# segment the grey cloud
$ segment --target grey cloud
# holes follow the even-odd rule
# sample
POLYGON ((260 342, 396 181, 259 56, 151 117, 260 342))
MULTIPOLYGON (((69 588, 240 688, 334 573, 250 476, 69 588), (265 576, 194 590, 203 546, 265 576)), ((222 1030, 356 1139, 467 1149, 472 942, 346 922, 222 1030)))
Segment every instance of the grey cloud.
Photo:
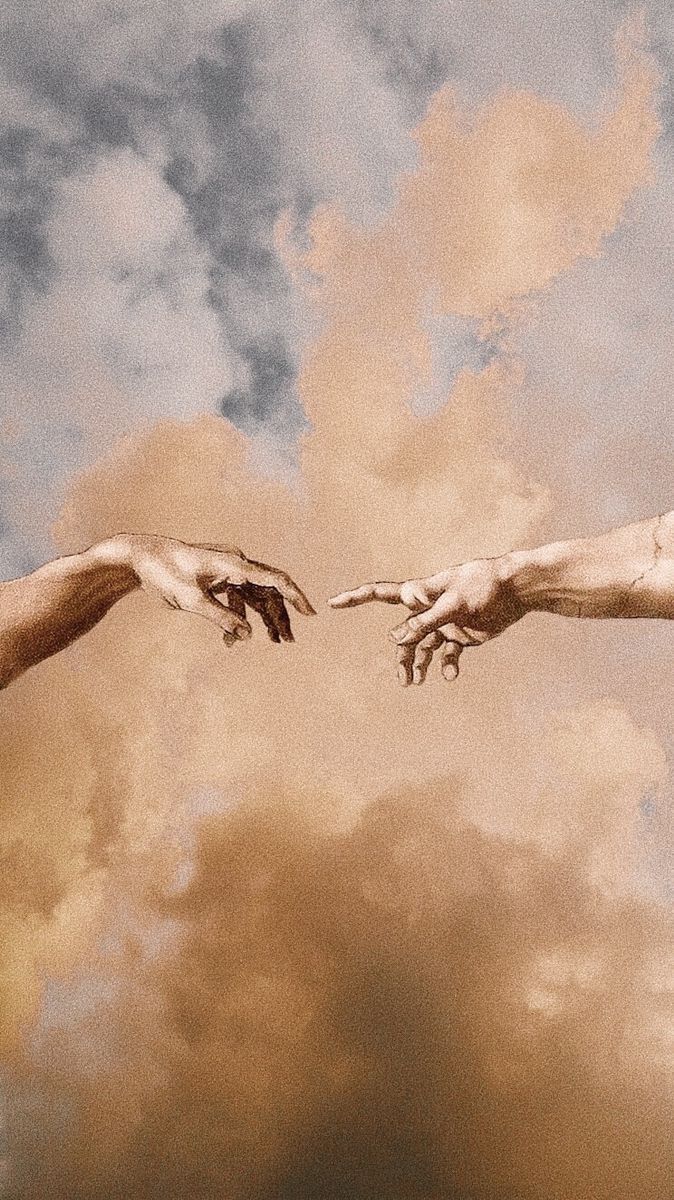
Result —
POLYGON ((35 554, 34 547, 30 547, 17 533, 12 520, 6 518, 3 512, 3 496, 0 490, 0 579, 8 579, 17 578, 37 568, 40 564, 41 556, 35 554))
POLYGON ((0 235, 8 257, 30 281, 43 279, 49 266, 49 258, 45 239, 40 229, 41 213, 27 206, 22 206, 21 210, 11 212, 3 217, 0 223, 0 235))
POLYGON ((449 79, 458 65, 456 56, 437 19, 437 5, 435 19, 411 0, 401 3, 396 0, 385 0, 382 4, 375 0, 341 0, 344 10, 351 13, 372 45, 373 50, 381 59, 386 77, 394 89, 401 94, 410 122, 418 120, 431 93, 449 79), (435 23, 435 35, 429 35, 429 24, 435 23))
POLYGON ((647 9, 648 24, 651 48, 661 66, 662 75, 660 84, 661 98, 661 114, 665 132, 671 137, 674 130, 674 15, 668 0, 652 0, 647 9))
MULTIPOLYGON (((299 9, 283 4, 231 5, 224 9, 220 26, 155 3, 141 16, 125 4, 116 11, 73 3, 65 7, 29 5, 22 15, 6 10, 5 54, 10 71, 70 118, 90 155, 110 146, 129 145, 144 152, 158 144, 165 159, 164 175, 185 201, 196 230, 212 257, 213 299, 229 341, 241 355, 258 344, 263 356, 270 341, 285 340, 288 356, 297 350, 298 329, 287 299, 287 282, 271 245, 273 221, 288 204, 302 217, 320 200, 345 200, 349 208, 387 203, 393 176, 411 153, 394 89, 387 88, 368 40, 337 5, 308 3, 299 9), (334 152, 326 157, 323 147, 332 140, 334 152), (139 40, 142 31, 149 48, 144 53, 139 40)), ((269 417, 276 403, 293 403, 287 388, 276 396, 266 392, 269 417)))
MULTIPOLYGON (((99 84, 90 77, 74 42, 69 42, 62 28, 54 46, 48 44, 39 14, 35 14, 35 30, 14 20, 5 43, 7 65, 14 76, 60 110, 71 121, 79 164, 113 146, 162 142, 166 161, 164 177, 186 203, 197 236, 209 255, 212 282, 210 298, 231 347, 243 354, 259 345, 263 357, 270 342, 294 337, 283 300, 288 286, 270 245, 273 219, 293 195, 274 154, 273 135, 257 132, 250 111, 255 63, 252 23, 236 22, 195 44, 193 57, 186 62, 167 63, 161 86, 139 75, 135 83, 131 73, 99 84), (250 327, 251 298, 258 328, 250 327)), ((8 217, 6 252, 17 258, 15 286, 8 290, 8 308, 18 320, 17 289, 28 286, 36 268, 24 251, 41 249, 43 274, 47 258, 44 241, 37 234, 47 215, 51 190, 63 173, 61 164, 44 163, 42 174, 45 195, 34 219, 26 205, 8 217)), ((20 142, 30 140, 30 131, 9 132, 6 159, 16 158, 20 142)), ((269 411, 281 402, 297 408, 287 388, 282 397, 265 388, 264 398, 269 411)), ((233 405, 245 414, 239 390, 233 405)), ((252 360, 248 375, 259 375, 252 360)), ((259 408, 259 397, 250 401, 259 408)))
MULTIPOLYGON (((211 302, 222 320, 230 340, 255 380, 261 375, 258 363, 268 358, 270 343, 280 347, 289 324, 289 313, 285 304, 286 280, 271 245, 272 224, 284 205, 293 201, 292 182, 285 181, 271 135, 253 121, 258 45, 252 23, 239 22, 223 30, 217 40, 217 49, 194 64, 189 94, 203 116, 206 144, 180 144, 165 167, 164 177, 184 200, 196 232, 210 252, 211 302), (201 160, 208 158, 207 168, 201 160)), ((270 416, 280 397, 269 384, 273 379, 267 372, 265 389, 249 395, 254 417, 270 416)), ((240 386, 232 397, 233 409, 245 416, 244 393, 240 386)), ((273 353, 290 362, 288 348, 273 353)), ((288 375, 275 373, 280 383, 285 384, 288 375)))
POLYGON ((671 464, 674 457, 674 428, 671 418, 671 379, 674 373, 674 354, 671 331, 674 326, 674 254, 669 233, 674 219, 674 155, 664 142, 657 157, 658 180, 654 188, 645 190, 634 200, 628 217, 608 240, 601 256, 578 264, 572 271, 558 279, 544 296, 532 301, 532 316, 516 341, 518 352, 522 354, 526 375, 513 416, 512 447, 520 460, 528 454, 529 428, 536 426, 537 457, 544 462, 547 480, 560 497, 562 514, 582 525, 583 513, 599 507, 608 526, 671 508, 671 464))
POLYGON ((501 86, 529 88, 567 106, 584 118, 592 118, 606 91, 616 80, 612 38, 620 21, 633 7, 628 0, 601 0, 589 6, 578 0, 562 7, 553 0, 454 0, 427 0, 422 6, 411 0, 341 0, 358 19, 386 60, 390 78, 406 90, 411 108, 418 113, 427 96, 427 90, 448 79, 469 102, 480 102, 501 86))
MULTIPOLYGON (((22 14, 5 4, 5 53, 9 68, 68 115, 92 153, 105 146, 127 145, 142 149, 159 139, 167 156, 164 177, 179 191, 212 258, 213 299, 231 343, 244 358, 248 347, 283 338, 289 354, 299 335, 289 307, 285 278, 270 243, 273 220, 286 204, 306 213, 319 200, 340 200, 356 212, 363 203, 370 212, 387 203, 394 173, 412 160, 405 126, 419 117, 432 90, 446 77, 467 86, 472 99, 504 82, 566 88, 561 71, 548 71, 539 47, 560 33, 556 5, 541 16, 541 4, 453 5, 434 0, 420 8, 408 2, 306 3, 298 8, 284 3, 230 5, 208 20, 157 2, 141 14, 128 5, 27 5, 22 14), (251 301, 262 329, 250 328, 251 301)), ((613 74, 611 31, 624 5, 607 3, 589 16, 579 9, 563 22, 566 41, 585 55, 587 70, 577 71, 578 55, 572 53, 576 94, 582 77, 593 93, 581 101, 593 104, 613 74)), ((269 393, 265 398, 270 416, 275 397, 269 393)))
POLYGON ((83 106, 82 116, 88 136, 95 145, 134 145, 132 114, 134 106, 133 98, 114 85, 110 85, 90 95, 83 106))
MULTIPOLYGON (((2 58, 9 80, 30 95, 38 117, 6 129, 5 170, 13 174, 14 197, 5 217, 6 333, 18 334, 25 305, 54 278, 44 227, 62 181, 120 147, 128 147, 152 166, 184 203, 210 279, 207 299, 221 326, 224 359, 232 379, 228 393, 207 401, 245 428, 266 427, 287 442, 304 424, 290 373, 309 331, 306 314, 297 306, 273 243, 273 223, 285 207, 295 212, 300 236, 317 202, 339 202, 353 220, 374 221, 390 202, 393 179, 415 162, 409 127, 422 116, 429 94, 447 78, 469 103, 477 103, 503 84, 534 88, 590 120, 614 81, 613 32, 628 6, 620 0, 565 8, 538 0, 489 4, 430 0, 421 6, 408 0, 344 0, 231 4, 215 7, 153 4, 39 3, 34 0, 21 7, 2 5, 2 58)), ((438 330, 434 353, 448 384, 462 366, 480 366, 493 351, 470 331, 438 330)), ((662 6, 651 6, 662 55, 667 49, 667 24, 662 6)), ((137 388, 138 420, 160 416, 143 390, 137 388)), ((158 273, 147 285, 170 304, 165 280, 158 273)), ((120 282, 119 303, 127 296, 120 282)))
POLYGON ((51 277, 52 263, 44 227, 51 199, 51 182, 58 167, 55 151, 36 130, 9 123, 0 133, 0 258, 3 288, 1 326, 5 341, 17 333, 23 302, 31 291, 45 287, 51 277))
MULTIPOLYGON (((279 397, 290 393, 295 374, 296 367, 281 339, 277 338, 264 343, 259 342, 246 345, 241 349, 248 369, 248 379, 245 386, 237 386, 221 399, 220 408, 221 413, 239 427, 251 432, 268 423, 278 403, 279 397)), ((298 412, 297 422, 291 426, 290 432, 295 435, 299 428, 305 424, 298 412)))

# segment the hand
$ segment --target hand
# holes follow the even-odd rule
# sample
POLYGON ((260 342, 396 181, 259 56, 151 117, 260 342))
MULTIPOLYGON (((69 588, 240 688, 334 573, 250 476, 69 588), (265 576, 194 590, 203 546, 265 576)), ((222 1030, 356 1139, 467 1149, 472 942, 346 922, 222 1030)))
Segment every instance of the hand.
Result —
POLYGON ((404 605, 414 614, 390 632, 390 636, 397 646, 398 678, 403 686, 423 683, 434 654, 440 649, 441 669, 444 679, 453 680, 459 673, 459 658, 465 646, 477 646, 496 636, 524 615, 525 609, 515 594, 509 579, 509 557, 478 560, 453 567, 436 575, 401 583, 383 582, 371 583, 333 597, 329 602, 334 608, 348 608, 375 601, 404 605))
POLYGON ((155 590, 166 605, 210 619, 221 629, 225 643, 230 646, 251 636, 252 628, 246 616, 246 605, 259 614, 273 642, 294 641, 285 601, 305 616, 315 612, 307 598, 287 574, 264 564, 250 560, 238 549, 209 545, 191 545, 163 537, 123 535, 121 539, 115 539, 117 556, 123 555, 134 573, 140 587, 155 590))

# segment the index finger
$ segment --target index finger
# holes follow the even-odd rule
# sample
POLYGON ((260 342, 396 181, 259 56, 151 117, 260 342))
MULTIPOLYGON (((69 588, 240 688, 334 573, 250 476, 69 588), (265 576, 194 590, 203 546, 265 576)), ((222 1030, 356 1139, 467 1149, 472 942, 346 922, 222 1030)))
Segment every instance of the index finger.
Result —
POLYGON ((375 601, 392 604, 401 603, 401 584, 392 582, 375 582, 362 585, 358 588, 338 594, 327 601, 332 608, 344 608, 353 607, 375 601))
POLYGON ((292 579, 284 572, 250 560, 246 560, 245 568, 249 581, 260 586, 274 588, 299 612, 305 615, 316 615, 315 610, 306 596, 292 579))

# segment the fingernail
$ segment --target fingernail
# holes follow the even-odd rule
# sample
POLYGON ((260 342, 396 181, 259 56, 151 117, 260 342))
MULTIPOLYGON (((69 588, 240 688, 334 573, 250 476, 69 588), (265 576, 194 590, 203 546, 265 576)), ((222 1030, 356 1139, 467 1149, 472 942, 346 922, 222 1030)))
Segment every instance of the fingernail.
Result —
POLYGON ((397 674, 398 680, 402 686, 407 686, 409 681, 407 671, 403 668, 399 668, 397 674))
POLYGON ((407 632, 404 626, 391 630, 388 635, 390 639, 397 644, 400 644, 404 639, 407 632))
POLYGON ((416 685, 420 685, 422 682, 422 675, 418 670, 414 670, 413 675, 413 683, 416 685))
POLYGON ((458 675, 458 667, 453 664, 449 664, 444 666, 442 672, 444 678, 450 682, 454 680, 458 675))
POLYGON ((242 626, 237 626, 234 632, 237 639, 242 640, 247 640, 251 635, 252 631, 250 627, 242 626))

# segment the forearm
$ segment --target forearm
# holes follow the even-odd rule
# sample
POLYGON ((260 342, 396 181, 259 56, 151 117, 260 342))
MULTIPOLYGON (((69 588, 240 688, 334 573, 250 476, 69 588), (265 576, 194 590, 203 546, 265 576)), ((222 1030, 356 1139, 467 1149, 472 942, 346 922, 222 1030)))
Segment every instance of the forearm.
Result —
POLYGON ((626 526, 596 538, 550 544, 531 551, 518 551, 504 558, 504 571, 518 601, 526 611, 547 611, 569 616, 604 618, 674 618, 674 511, 638 524, 626 526))
POLYGON ((124 539, 119 536, 79 554, 55 560, 28 576, 0 584, 0 687, 4 687, 29 667, 58 652, 92 628, 116 602, 138 586, 138 579, 129 562, 124 539))

